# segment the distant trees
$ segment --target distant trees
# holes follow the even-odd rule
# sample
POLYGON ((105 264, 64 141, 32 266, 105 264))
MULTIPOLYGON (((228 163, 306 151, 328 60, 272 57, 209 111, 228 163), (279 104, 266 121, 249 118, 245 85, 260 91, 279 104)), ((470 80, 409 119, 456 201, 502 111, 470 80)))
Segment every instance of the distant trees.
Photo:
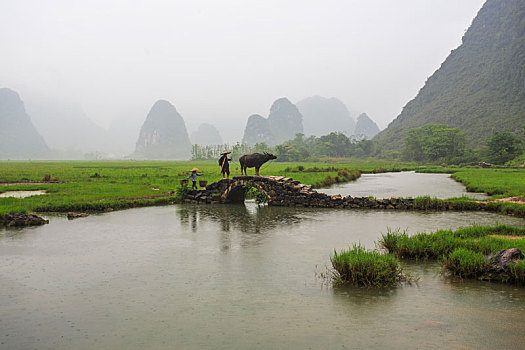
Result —
POLYGON ((312 160, 322 157, 341 158, 359 157, 359 158, 371 156, 375 148, 375 142, 370 140, 358 140, 348 137, 344 134, 339 132, 333 132, 329 134, 319 137, 312 136, 305 138, 303 134, 296 134, 295 138, 275 147, 275 152, 278 157, 277 160, 284 161, 296 161, 309 159, 312 160))
POLYGON ((523 141, 518 137, 514 134, 508 131, 494 131, 492 137, 488 139, 486 144, 488 148, 487 153, 487 159, 491 162, 495 164, 503 164, 519 156, 523 151, 523 141))
MULTIPOLYGON (((520 156, 525 157, 525 143, 522 136, 506 131, 494 131, 492 137, 486 141, 483 149, 466 148, 467 140, 466 134, 458 128, 454 128, 444 124, 426 124, 426 125, 408 130, 403 151, 404 160, 431 163, 466 164, 483 160, 496 164, 503 164, 520 156)), ((278 157, 276 161, 314 161, 324 157, 337 158, 364 158, 373 156, 378 153, 378 143, 374 140, 350 138, 339 132, 334 132, 320 137, 312 136, 306 137, 301 133, 297 133, 295 138, 273 147, 265 143, 258 143, 251 147, 245 144, 237 143, 233 145, 224 144, 222 145, 192 146, 192 160, 214 160, 219 158, 222 152, 227 150, 232 152, 231 156, 235 161, 244 153, 273 153, 278 157)))
POLYGON ((220 145, 209 145, 203 146, 196 144, 192 145, 192 160, 214 160, 220 157, 222 152, 227 151, 232 152, 231 156, 237 159, 244 153, 250 153, 250 148, 245 144, 236 143, 235 145, 224 144, 220 145))
POLYGON ((238 157, 244 153, 262 153, 266 152, 275 154, 278 157, 276 161, 296 161, 315 160, 321 157, 331 157, 335 158, 352 157, 359 157, 359 158, 371 156, 376 149, 374 141, 368 140, 359 140, 347 137, 344 133, 335 132, 319 137, 312 136, 308 137, 301 133, 296 134, 295 138, 274 147, 270 147, 265 143, 258 143, 250 147, 245 144, 237 144, 232 146, 226 145, 205 146, 195 145, 192 146, 192 159, 195 160, 217 159, 224 150, 230 150, 234 159, 238 159, 238 157))
POLYGON ((305 138, 303 133, 297 133, 295 138, 275 147, 275 153, 278 161, 303 161, 311 158, 313 149, 312 149, 315 137, 305 138))
POLYGON ((422 162, 454 162, 454 158, 458 158, 464 156, 466 141, 466 135, 460 129, 451 127, 444 124, 426 124, 424 126, 408 130, 405 142, 405 147, 403 151, 404 159, 422 162))

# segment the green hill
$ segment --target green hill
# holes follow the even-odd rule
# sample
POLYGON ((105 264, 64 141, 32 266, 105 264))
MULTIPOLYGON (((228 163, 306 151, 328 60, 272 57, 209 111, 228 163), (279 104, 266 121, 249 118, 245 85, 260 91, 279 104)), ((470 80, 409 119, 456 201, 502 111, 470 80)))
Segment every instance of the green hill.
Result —
POLYGON ((402 149, 407 130, 430 123, 445 124, 459 128, 468 135, 470 145, 476 147, 484 143, 494 130, 508 130, 514 132, 522 132, 525 125, 525 0, 487 0, 479 12, 462 39, 462 43, 457 49, 453 50, 437 71, 430 77, 414 99, 407 103, 398 117, 384 130, 375 137, 378 142, 383 156, 395 153, 402 149))

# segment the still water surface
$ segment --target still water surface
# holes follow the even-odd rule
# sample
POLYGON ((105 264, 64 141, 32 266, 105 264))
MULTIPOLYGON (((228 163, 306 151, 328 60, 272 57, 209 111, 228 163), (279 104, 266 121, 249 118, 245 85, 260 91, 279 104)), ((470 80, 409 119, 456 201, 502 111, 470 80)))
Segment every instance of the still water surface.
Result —
POLYGON ((46 194, 46 191, 42 190, 32 190, 30 191, 8 191, 1 193, 0 194, 0 198, 11 198, 9 197, 16 198, 24 198, 33 196, 46 194))
POLYGON ((407 267, 422 277, 418 284, 389 289, 330 288, 315 274, 325 272, 331 253, 358 241, 370 248, 387 227, 408 229, 410 233, 463 226, 471 223, 490 224, 499 222, 525 226, 525 220, 488 213, 469 212, 419 213, 413 212, 261 207, 249 202, 244 206, 223 205, 191 206, 179 205, 126 210, 70 221, 62 217, 51 217, 51 223, 42 227, 0 231, 0 349, 248 349, 419 348, 502 349, 523 347, 524 340, 525 288, 477 282, 452 282, 441 277, 437 264, 412 264, 407 267))
POLYGON ((373 196, 377 198, 404 197, 428 196, 442 199, 465 196, 470 198, 481 199, 487 198, 486 194, 467 192, 463 185, 451 178, 449 174, 429 174, 410 172, 396 172, 398 173, 364 174, 355 181, 334 186, 328 189, 319 190, 331 195, 338 194, 345 196, 350 195, 354 197, 362 197, 373 196))

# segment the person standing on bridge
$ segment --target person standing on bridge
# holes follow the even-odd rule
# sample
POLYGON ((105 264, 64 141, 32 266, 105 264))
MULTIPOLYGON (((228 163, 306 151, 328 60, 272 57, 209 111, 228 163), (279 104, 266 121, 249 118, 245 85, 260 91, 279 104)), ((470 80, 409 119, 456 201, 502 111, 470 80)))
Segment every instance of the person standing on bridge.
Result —
POLYGON ((228 180, 229 180, 230 171, 229 168, 229 161, 230 163, 232 159, 230 158, 228 158, 228 154, 232 153, 229 151, 224 151, 221 156, 219 160, 219 166, 221 166, 221 174, 223 175, 223 179, 224 179, 226 175, 228 180))
POLYGON ((198 168, 194 168, 191 170, 191 174, 187 177, 192 180, 192 190, 197 188, 196 182, 197 176, 202 176, 203 174, 197 174, 198 168))

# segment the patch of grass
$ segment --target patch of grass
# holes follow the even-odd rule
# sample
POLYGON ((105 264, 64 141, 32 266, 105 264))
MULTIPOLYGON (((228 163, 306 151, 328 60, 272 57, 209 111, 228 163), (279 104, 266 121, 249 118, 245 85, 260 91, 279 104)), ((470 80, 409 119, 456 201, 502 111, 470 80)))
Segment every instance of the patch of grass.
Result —
POLYGON ((492 235, 511 236, 525 236, 525 227, 519 227, 501 224, 499 225, 488 226, 474 225, 457 229, 453 232, 454 236, 462 239, 469 238, 476 238, 488 236, 492 235))
POLYGON ((444 167, 427 166, 416 169, 417 172, 432 173, 450 173, 452 178, 464 184, 469 192, 483 192, 495 197, 504 197, 521 196, 525 195, 525 169, 507 168, 490 168, 486 169, 477 167, 464 167, 460 168, 444 167))
MULTIPOLYGON (((427 260, 425 259, 440 260, 444 270, 448 271, 451 275, 463 278, 482 278, 487 268, 485 257, 505 249, 517 248, 525 252, 525 228, 505 225, 496 225, 494 226, 474 226, 462 228, 455 231, 449 230, 439 230, 433 233, 420 233, 410 236, 405 232, 388 230, 379 240, 377 244, 395 256, 402 259, 427 260)), ((510 268, 511 278, 504 281, 523 284, 525 280, 525 265, 520 262, 510 268)))
POLYGON ((430 196, 421 196, 423 197, 418 197, 414 198, 414 208, 420 210, 443 210, 447 208, 448 204, 444 200, 428 197, 430 196))
POLYGON ((525 205, 523 204, 504 202, 487 202, 486 205, 487 210, 498 212, 502 214, 516 216, 525 218, 525 205))
POLYGON ((462 182, 466 186, 468 191, 477 192, 484 192, 490 195, 500 195, 500 197, 507 197, 525 195, 525 169, 461 169, 453 174, 452 177, 458 181, 462 182))
POLYGON ((486 271, 486 259, 484 254, 463 248, 455 248, 448 256, 443 258, 441 262, 442 267, 446 270, 453 276, 464 278, 478 278, 484 275, 486 271))
POLYGON ((383 234, 377 243, 378 246, 385 249, 390 253, 395 252, 397 248, 399 240, 404 239, 409 237, 406 231, 401 232, 399 229, 393 230, 391 228, 387 228, 387 233, 383 234))
POLYGON ((394 256, 381 254, 376 251, 367 251, 363 246, 354 244, 352 248, 340 252, 334 251, 334 255, 331 259, 332 266, 337 272, 337 283, 347 283, 360 286, 381 287, 395 285, 402 281, 409 281, 410 277, 405 274, 399 262, 394 256))
POLYGON ((520 260, 515 263, 516 264, 511 264, 509 267, 509 272, 511 281, 517 284, 524 285, 525 283, 525 260, 520 260))
POLYGON ((485 254, 464 248, 456 248, 449 256, 441 258, 441 264, 444 271, 455 277, 463 278, 494 279, 503 282, 521 285, 525 285, 525 260, 519 260, 512 264, 509 264, 508 269, 505 273, 499 276, 491 276, 489 269, 490 265, 486 258, 485 254))
POLYGON ((420 233, 410 236, 404 232, 390 230, 379 239, 378 245, 399 258, 420 260, 433 259, 437 259, 443 256, 448 256, 451 252, 457 248, 463 248, 472 250, 486 255, 491 254, 503 249, 517 248, 525 252, 525 228, 502 225, 495 226, 474 226, 466 228, 462 228, 455 231, 447 230, 439 230, 433 233, 420 233), (523 239, 510 239, 502 237, 493 237, 493 235, 506 236, 524 236, 523 239))

